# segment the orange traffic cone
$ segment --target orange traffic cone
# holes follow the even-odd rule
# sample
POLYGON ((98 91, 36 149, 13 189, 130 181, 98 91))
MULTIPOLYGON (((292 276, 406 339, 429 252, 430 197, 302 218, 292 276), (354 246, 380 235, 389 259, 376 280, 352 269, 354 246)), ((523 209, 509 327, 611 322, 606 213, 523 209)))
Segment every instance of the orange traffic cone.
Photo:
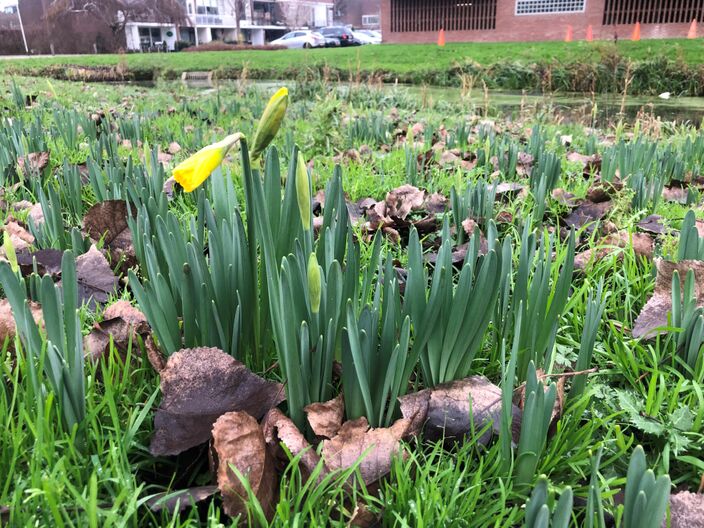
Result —
POLYGON ((592 25, 588 25, 586 32, 586 41, 588 42, 592 42, 593 40, 593 30, 592 25))
POLYGON ((564 41, 567 42, 572 42, 573 40, 573 29, 572 25, 568 25, 567 28, 564 41))
POLYGON ((444 47, 445 45, 445 33, 444 28, 441 28, 439 32, 438 39, 438 46, 440 47, 444 47))
POLYGON ((687 36, 688 39, 693 39, 697 38, 697 23, 696 19, 693 19, 690 26, 687 36))
POLYGON ((639 41, 640 39, 640 22, 636 22, 636 24, 633 31, 631 39, 633 41, 639 41))

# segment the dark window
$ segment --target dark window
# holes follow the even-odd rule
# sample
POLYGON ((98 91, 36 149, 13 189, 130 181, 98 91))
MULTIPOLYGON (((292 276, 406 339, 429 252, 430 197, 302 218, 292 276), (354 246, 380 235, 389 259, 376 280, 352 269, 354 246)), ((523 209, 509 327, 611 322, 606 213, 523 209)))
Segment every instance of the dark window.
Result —
POLYGON ((497 0, 391 0, 390 26, 392 32, 436 32, 442 28, 448 31, 493 30, 496 26, 496 14, 497 0))
POLYGON ((638 22, 646 24, 690 23, 693 19, 704 20, 704 0, 606 0, 603 18, 603 25, 614 25, 623 24, 630 25, 638 22))

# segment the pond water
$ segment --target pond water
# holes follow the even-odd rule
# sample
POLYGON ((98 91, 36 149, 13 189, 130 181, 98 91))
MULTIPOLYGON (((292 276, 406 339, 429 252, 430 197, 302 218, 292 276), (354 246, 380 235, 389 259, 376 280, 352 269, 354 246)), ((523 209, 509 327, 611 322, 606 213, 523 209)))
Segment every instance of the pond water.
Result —
MULTIPOLYGON (((679 97, 672 95, 667 99, 656 96, 628 96, 624 97, 620 94, 605 94, 599 95, 572 93, 546 94, 535 94, 498 90, 489 90, 475 89, 464 95, 459 87, 399 85, 381 85, 380 89, 391 92, 397 90, 406 92, 423 100, 430 106, 442 101, 455 103, 463 102, 477 111, 507 118, 515 118, 524 113, 535 115, 543 114, 562 121, 594 126, 605 126, 619 121, 632 122, 640 115, 666 122, 687 123, 698 126, 704 125, 704 97, 679 97)), ((207 90, 217 88, 211 81, 202 80, 184 81, 188 87, 207 90)), ((265 88, 286 85, 293 87, 296 83, 284 81, 250 81, 254 84, 265 88)), ((336 86, 349 89, 352 85, 341 83, 336 86)), ((237 81, 221 81, 220 85, 233 84, 237 81)))

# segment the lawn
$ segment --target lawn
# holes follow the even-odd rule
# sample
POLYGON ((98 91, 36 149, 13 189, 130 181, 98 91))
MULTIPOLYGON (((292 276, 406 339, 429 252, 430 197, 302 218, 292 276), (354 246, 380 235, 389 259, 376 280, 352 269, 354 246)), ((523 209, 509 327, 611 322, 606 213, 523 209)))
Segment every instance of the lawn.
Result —
POLYGON ((704 299, 700 286, 704 269, 704 131, 689 123, 666 123, 643 112, 633 119, 565 121, 548 106, 501 116, 487 103, 430 99, 369 84, 335 87, 323 82, 294 83, 287 95, 251 82, 227 83, 206 91, 164 81, 151 88, 17 77, 0 79, 0 208, 2 223, 0 319, 0 524, 9 526, 180 527, 258 526, 661 527, 696 527, 704 510, 704 299))
POLYGON ((119 76, 109 75, 104 80, 115 80, 122 76, 144 80, 162 77, 175 78, 185 71, 214 71, 222 78, 239 78, 244 70, 250 79, 297 79, 303 75, 354 80, 360 78, 377 77, 387 82, 399 81, 420 84, 460 85, 462 73, 473 78, 478 86, 483 78, 489 85, 500 88, 531 89, 548 89, 545 69, 551 72, 549 82, 554 83, 553 89, 580 91, 622 91, 623 79, 629 60, 637 66, 628 71, 636 81, 630 84, 630 93, 651 93, 670 82, 670 92, 686 91, 689 95, 700 95, 704 45, 701 40, 660 40, 607 42, 467 43, 449 44, 443 48, 433 45, 386 45, 339 49, 213 52, 158 54, 97 55, 68 56, 11 60, 0 62, 0 67, 10 72, 66 77, 65 67, 120 67, 119 76), (594 87, 584 85, 589 74, 596 79, 594 87), (681 90, 671 84, 681 78, 684 86, 681 90))

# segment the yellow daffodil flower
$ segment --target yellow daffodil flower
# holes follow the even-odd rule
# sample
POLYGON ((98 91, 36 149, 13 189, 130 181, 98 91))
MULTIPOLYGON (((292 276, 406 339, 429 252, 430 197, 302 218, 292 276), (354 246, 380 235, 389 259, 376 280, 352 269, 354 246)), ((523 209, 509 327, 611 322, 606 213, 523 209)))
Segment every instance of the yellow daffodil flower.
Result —
POLYGON ((280 127, 288 105, 288 89, 284 86, 274 94, 269 101, 263 113, 258 125, 252 144, 251 156, 252 160, 257 160, 276 135, 280 127))
POLYGON ((191 192, 203 183, 210 175, 223 161, 229 149, 243 137, 241 133, 237 133, 228 136, 221 141, 206 147, 182 162, 173 169, 173 176, 176 182, 182 186, 186 192, 191 192))

